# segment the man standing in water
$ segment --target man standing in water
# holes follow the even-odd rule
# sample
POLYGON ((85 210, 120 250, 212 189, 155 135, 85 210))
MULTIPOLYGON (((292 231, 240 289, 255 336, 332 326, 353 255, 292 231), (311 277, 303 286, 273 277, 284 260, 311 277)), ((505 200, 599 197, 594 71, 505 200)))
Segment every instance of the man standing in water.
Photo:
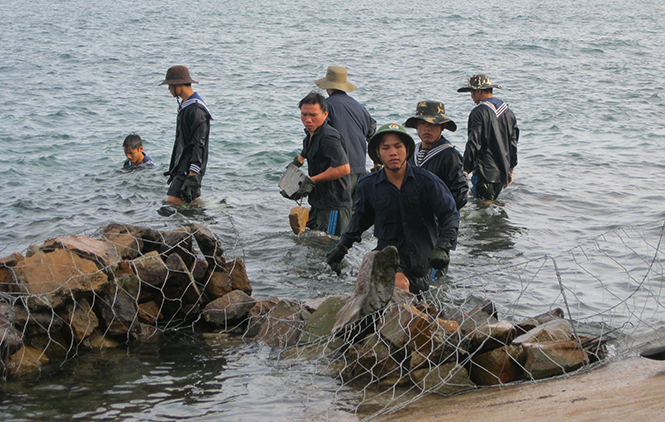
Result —
POLYGON ((328 111, 326 99, 321 95, 315 92, 311 92, 299 102, 302 122, 305 128, 306 135, 303 141, 303 147, 299 156, 294 159, 293 164, 300 167, 306 158, 308 162, 308 176, 292 199, 298 199, 308 195, 308 201, 311 207, 306 227, 315 230, 324 231, 331 235, 339 235, 346 227, 351 216, 352 205, 349 173, 350 167, 344 141, 339 132, 327 123, 328 111))
POLYGON ((470 92, 472 99, 477 106, 470 113, 468 121, 468 138, 463 158, 464 164, 464 170, 468 173, 472 173, 473 193, 474 197, 485 200, 495 200, 503 188, 512 183, 513 170, 517 163, 517 146, 519 134, 515 116, 506 103, 497 98, 493 97, 493 88, 501 88, 501 86, 493 85, 487 75, 479 74, 469 78, 467 86, 460 88, 457 92, 470 92))
POLYGON ((346 93, 354 91, 357 87, 347 81, 347 69, 339 66, 329 66, 324 78, 316 80, 315 84, 322 89, 326 89, 328 95, 327 99, 330 125, 339 131, 345 142, 350 165, 350 176, 352 197, 354 204, 357 198, 355 191, 358 180, 366 171, 367 142, 376 131, 376 122, 370 115, 366 108, 346 93))
POLYGON ((160 85, 167 84, 171 95, 177 99, 179 104, 178 110, 175 141, 172 152, 169 169, 164 175, 169 176, 168 182, 170 186, 167 193, 167 203, 173 205, 179 205, 184 202, 191 203, 201 196, 201 182, 206 170, 208 158, 208 150, 211 114, 201 97, 192 89, 191 84, 198 82, 191 79, 188 69, 184 66, 173 66, 167 70, 166 77, 160 85))
POLYGON ((414 153, 415 143, 403 127, 397 124, 387 124, 382 126, 369 141, 368 153, 375 162, 383 164, 383 169, 360 179, 357 189, 359 198, 350 222, 335 248, 327 256, 327 263, 339 274, 341 270, 341 261, 354 242, 360 242, 362 233, 374 224, 374 235, 378 240, 377 251, 391 245, 398 249, 400 262, 395 279, 396 286, 416 294, 429 290, 431 268, 445 270, 450 262, 449 251, 456 247, 459 222, 459 215, 453 198, 445 184, 435 174, 407 163, 414 153))
POLYGON ((454 198, 458 212, 468 202, 468 187, 462 161, 462 156, 448 140, 442 136, 443 129, 447 129, 452 132, 456 131, 457 127, 454 121, 446 117, 443 103, 431 101, 422 101, 417 104, 416 114, 405 122, 404 126, 416 129, 421 140, 416 146, 415 152, 410 163, 423 168, 435 174, 446 184, 454 198))

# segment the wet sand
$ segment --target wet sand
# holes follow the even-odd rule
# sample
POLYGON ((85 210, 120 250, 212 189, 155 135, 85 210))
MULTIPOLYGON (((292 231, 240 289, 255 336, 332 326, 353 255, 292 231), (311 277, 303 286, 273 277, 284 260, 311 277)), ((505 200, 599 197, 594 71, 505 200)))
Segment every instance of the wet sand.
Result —
POLYGON ((447 397, 431 395, 395 413, 376 419, 380 421, 416 421, 420 422, 467 421, 551 421, 555 420, 574 421, 654 421, 665 420, 665 362, 648 360, 643 358, 633 358, 625 361, 613 362, 582 374, 539 382, 493 388, 447 397))

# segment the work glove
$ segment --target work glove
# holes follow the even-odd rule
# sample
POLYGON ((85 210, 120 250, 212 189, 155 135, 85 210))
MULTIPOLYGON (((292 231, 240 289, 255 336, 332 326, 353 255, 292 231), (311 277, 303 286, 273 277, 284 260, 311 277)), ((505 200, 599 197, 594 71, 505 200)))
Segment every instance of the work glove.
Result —
POLYGON ((298 160, 298 157, 295 157, 291 164, 292 164, 299 168, 300 167, 304 164, 298 160))
POLYGON ((333 271, 338 275, 342 274, 341 273, 342 265, 342 261, 347 252, 348 251, 346 247, 340 244, 337 244, 336 247, 329 252, 326 257, 326 261, 330 266, 333 271))
POLYGON ((200 186, 200 177, 197 173, 196 175, 188 175, 182 185, 180 190, 184 201, 190 203, 197 198, 197 196, 200 186))
POLYGON ((292 196, 296 197, 293 199, 299 199, 303 197, 307 196, 311 193, 314 188, 316 184, 310 177, 307 177, 301 184, 299 190, 292 196))
POLYGON ((450 262, 449 251, 442 246, 438 246, 433 249, 428 258, 428 264, 434 269, 447 271, 450 262))

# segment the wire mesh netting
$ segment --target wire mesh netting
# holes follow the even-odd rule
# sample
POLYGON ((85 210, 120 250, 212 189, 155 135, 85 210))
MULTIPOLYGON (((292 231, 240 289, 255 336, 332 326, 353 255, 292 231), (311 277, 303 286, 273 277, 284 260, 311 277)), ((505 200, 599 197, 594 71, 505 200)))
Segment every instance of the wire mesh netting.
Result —
POLYGON ((400 409, 427 394, 452 394, 488 386, 538 380, 587 370, 613 359, 622 359, 664 336, 660 296, 664 278, 662 240, 665 227, 662 222, 619 228, 557 256, 546 256, 452 281, 444 278, 443 284, 418 297, 397 289, 381 302, 367 295, 372 286, 357 287, 354 295, 338 295, 305 302, 289 299, 253 298, 237 236, 220 237, 202 224, 186 224, 176 228, 152 228, 112 223, 95 233, 46 240, 42 245, 3 257, 0 263, 0 353, 3 378, 22 376, 76 358, 84 350, 94 350, 147 341, 168 330, 187 330, 225 335, 277 351, 273 356, 281 366, 331 377, 337 383, 336 402, 330 407, 350 411, 367 420, 400 409), (352 307, 353 318, 341 319, 352 307))

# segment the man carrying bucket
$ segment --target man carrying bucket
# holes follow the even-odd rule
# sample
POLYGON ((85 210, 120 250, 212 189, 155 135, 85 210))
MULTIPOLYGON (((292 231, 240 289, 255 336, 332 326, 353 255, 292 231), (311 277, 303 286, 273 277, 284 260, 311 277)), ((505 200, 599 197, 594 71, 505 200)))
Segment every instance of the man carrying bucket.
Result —
POLYGON ((326 100, 322 95, 315 92, 311 92, 299 102, 302 122, 305 128, 306 135, 303 141, 303 147, 299 156, 294 159, 293 164, 300 167, 306 158, 308 163, 308 176, 302 183, 299 189, 290 199, 299 199, 306 196, 311 207, 306 227, 315 230, 324 231, 330 235, 340 235, 346 227, 350 218, 352 206, 349 172, 350 166, 344 142, 339 132, 327 123, 328 109, 326 100))

